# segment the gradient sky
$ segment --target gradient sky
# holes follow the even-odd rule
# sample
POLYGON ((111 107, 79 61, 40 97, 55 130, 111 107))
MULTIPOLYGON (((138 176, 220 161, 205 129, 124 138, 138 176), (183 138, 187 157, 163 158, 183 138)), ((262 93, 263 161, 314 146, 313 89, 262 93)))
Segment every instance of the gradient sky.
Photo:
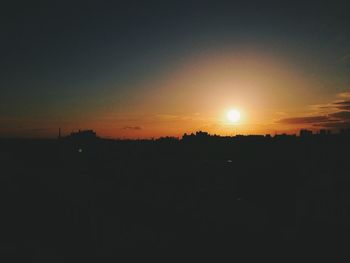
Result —
POLYGON ((224 135, 277 133, 284 132, 294 133, 302 127, 316 129, 325 127, 337 129, 350 126, 350 1, 197 1, 12 1, 1 8, 0 77, 0 137, 55 137, 60 126, 65 134, 78 129, 95 129, 100 136, 118 138, 146 138, 164 136, 176 136, 201 130, 224 135), (237 125, 228 124, 224 114, 231 108, 239 109, 243 117, 237 125))

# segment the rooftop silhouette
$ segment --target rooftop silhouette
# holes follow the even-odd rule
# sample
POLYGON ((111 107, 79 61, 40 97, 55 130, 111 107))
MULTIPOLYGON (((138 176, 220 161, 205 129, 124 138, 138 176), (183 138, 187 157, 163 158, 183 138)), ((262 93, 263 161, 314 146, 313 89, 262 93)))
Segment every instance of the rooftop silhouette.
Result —
POLYGON ((348 146, 350 142, 350 131, 345 129, 336 134, 324 130, 312 133, 303 130, 297 135, 278 134, 274 135, 218 136, 201 131, 191 134, 184 134, 182 138, 164 137, 153 140, 115 140, 99 138, 94 130, 80 130, 58 140, 46 139, 34 139, 0 140, 0 156, 3 161, 1 178, 6 189, 2 192, 6 199, 7 205, 3 207, 3 220, 6 230, 0 238, 21 252, 20 241, 29 237, 37 241, 37 251, 55 246, 63 257, 83 254, 90 258, 107 254, 112 258, 116 258, 115 249, 133 247, 173 247, 181 243, 184 247, 213 249, 228 245, 234 250, 259 248, 264 245, 270 246, 292 241, 311 243, 337 239, 350 233, 348 206, 350 199, 349 190, 348 146))

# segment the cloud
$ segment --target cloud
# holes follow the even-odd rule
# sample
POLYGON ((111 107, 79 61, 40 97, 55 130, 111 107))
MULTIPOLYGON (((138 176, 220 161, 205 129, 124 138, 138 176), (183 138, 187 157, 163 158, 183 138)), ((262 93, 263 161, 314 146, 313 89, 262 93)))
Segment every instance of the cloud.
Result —
POLYGON ((343 98, 350 98, 350 92, 344 92, 337 94, 338 97, 343 98))
POLYGON ((278 121, 277 122, 277 123, 284 124, 309 124, 325 122, 329 122, 331 119, 327 116, 308 116, 304 117, 301 117, 285 118, 278 121))
POLYGON ((126 126, 121 129, 125 130, 139 130, 143 129, 139 126, 126 126))
POLYGON ((335 108, 342 110, 350 110, 350 100, 348 100, 344 101, 336 102, 333 104, 335 108))
POLYGON ((288 118, 277 121, 277 123, 283 124, 298 125, 306 125, 323 128, 335 128, 339 129, 344 128, 349 128, 350 126, 350 111, 341 111, 343 112, 338 112, 331 114, 323 116, 303 117, 288 118))
POLYGON ((338 100, 331 103, 325 104, 314 105, 313 109, 316 110, 326 110, 330 111, 343 110, 350 110, 350 100, 342 100, 340 101, 338 100))
POLYGON ((342 120, 350 120, 350 111, 341 111, 339 112, 333 113, 329 115, 329 116, 342 120))
POLYGON ((311 126, 329 128, 338 128, 338 129, 350 127, 350 92, 345 92, 337 94, 337 98, 342 98, 342 100, 336 100, 326 104, 318 105, 314 105, 317 106, 313 108, 314 114, 318 111, 318 115, 312 116, 308 116, 285 118, 281 119, 276 122, 280 124, 299 125, 311 126))
POLYGON ((280 124, 301 125, 308 125, 320 127, 326 127, 341 128, 350 127, 350 111, 339 111, 341 112, 336 112, 328 115, 320 116, 311 116, 299 117, 280 119, 282 120, 280 120, 276 122, 280 124))
POLYGON ((319 124, 315 124, 312 126, 327 128, 334 128, 339 129, 346 128, 350 128, 350 121, 337 121, 335 122, 331 122, 319 124))

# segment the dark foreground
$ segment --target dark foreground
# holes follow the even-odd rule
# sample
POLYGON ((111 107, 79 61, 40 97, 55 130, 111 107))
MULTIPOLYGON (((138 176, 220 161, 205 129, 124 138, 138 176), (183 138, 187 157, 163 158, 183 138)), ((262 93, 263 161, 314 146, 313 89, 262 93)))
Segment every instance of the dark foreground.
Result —
POLYGON ((130 248, 136 253, 140 249, 176 248, 179 252, 184 249, 222 250, 235 252, 246 248, 253 254, 256 248, 289 245, 296 243, 306 246, 337 242, 346 239, 350 232, 350 204, 349 137, 322 137, 306 139, 294 138, 277 140, 249 139, 230 142, 199 142, 163 141, 117 142, 100 140, 88 143, 79 143, 51 140, 2 140, 0 149, 1 171, 0 175, 1 219, 0 253, 15 260, 20 258, 31 259, 37 262, 67 262, 75 258, 79 262, 90 260, 98 262, 104 259, 117 259, 121 249, 130 248))

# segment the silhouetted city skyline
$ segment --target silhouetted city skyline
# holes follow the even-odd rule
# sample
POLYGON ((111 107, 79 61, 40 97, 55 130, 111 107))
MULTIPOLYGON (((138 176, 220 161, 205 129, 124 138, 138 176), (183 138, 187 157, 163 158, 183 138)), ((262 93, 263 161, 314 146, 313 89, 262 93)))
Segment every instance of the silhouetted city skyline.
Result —
POLYGON ((350 233, 350 176, 349 157, 350 135, 350 1, 336 0, 281 1, 239 0, 146 0, 81 0, 39 1, 2 1, 0 12, 0 89, 0 262, 123 262, 123 253, 128 252, 127 261, 151 260, 165 250, 174 250, 167 256, 178 261, 208 261, 208 252, 215 255, 214 262, 239 260, 242 253, 246 262, 255 262, 269 260, 285 249, 292 250, 281 257, 299 261, 308 260, 293 247, 320 253, 334 247, 347 252, 350 233), (187 255, 193 253, 195 260, 187 255))

